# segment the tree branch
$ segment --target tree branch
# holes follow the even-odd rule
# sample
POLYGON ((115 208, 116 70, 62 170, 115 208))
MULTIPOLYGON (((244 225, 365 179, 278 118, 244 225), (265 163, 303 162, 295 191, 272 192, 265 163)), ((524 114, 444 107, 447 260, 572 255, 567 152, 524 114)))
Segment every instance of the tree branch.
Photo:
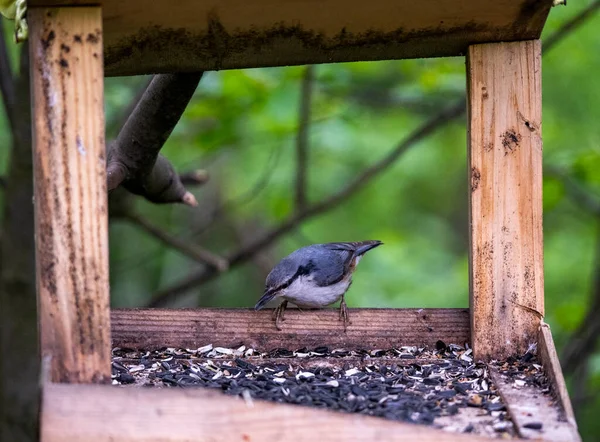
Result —
POLYGON ((275 148, 270 155, 263 172, 260 177, 252 187, 239 196, 233 198, 216 206, 208 220, 200 226, 194 228, 191 236, 196 237, 201 235, 226 213, 232 207, 239 207, 250 202, 260 194, 260 192, 266 188, 279 161, 282 150, 275 148))
POLYGON ((306 208, 307 202, 307 186, 308 140, 309 130, 314 77, 314 65, 307 65, 302 82, 299 112, 299 122, 296 146, 297 166, 295 199, 296 197, 296 210, 301 211, 306 208))
MULTIPOLYGON (((300 222, 327 212, 338 206, 395 162, 402 154, 415 144, 440 128, 446 123, 457 118, 465 112, 465 105, 464 101, 443 111, 422 125, 388 154, 378 162, 369 167, 353 181, 335 194, 296 213, 278 227, 264 235, 261 239, 241 248, 235 253, 229 256, 228 260, 231 268, 245 262, 255 254, 273 243, 282 236, 295 228, 300 222)), ((179 283, 157 293, 150 302, 149 307, 155 307, 163 306, 188 290, 213 278, 217 274, 211 269, 203 269, 179 283)))
POLYGON ((39 379, 40 365, 38 339, 38 324, 36 311, 34 207, 32 203, 33 189, 33 168, 30 93, 30 67, 27 43, 19 46, 19 73, 14 76, 15 99, 13 108, 15 127, 12 134, 5 189, 2 200, 2 224, 3 234, 0 246, 0 337, 0 353, 12 357, 0 359, 0 439, 13 441, 28 440, 39 440, 39 406, 40 402, 39 379))
POLYGON ((582 186, 577 180, 555 167, 547 166, 544 171, 548 176, 552 176, 560 180, 563 184, 567 193, 575 203, 579 205, 583 210, 600 218, 600 200, 582 186))
POLYGON ((591 390, 588 385, 590 377, 589 368, 589 364, 584 364, 577 367, 575 371, 572 373, 573 377, 573 386, 571 396, 571 400, 574 411, 578 416, 590 400, 594 399, 595 395, 591 390))
MULTIPOLYGON (((354 181, 337 193, 319 203, 314 204, 302 211, 297 213, 265 236, 249 246, 244 247, 229 256, 230 269, 244 262, 255 253, 270 245, 280 237, 293 229, 299 222, 323 213, 337 206, 356 191, 361 188, 363 184, 376 176, 390 165, 404 152, 415 143, 436 130, 445 123, 462 115, 465 110, 466 97, 463 97, 462 103, 442 112, 425 123, 379 162, 368 168, 354 181)), ((191 275, 178 283, 164 289, 155 294, 149 304, 152 307, 164 306, 192 288, 211 280, 217 274, 210 269, 203 269, 191 275)), ((600 1, 598 0, 565 24, 549 38, 544 46, 544 56, 560 41, 580 26, 592 15, 589 9, 595 10, 600 1)))
POLYGON ((180 181, 181 179, 182 184, 189 186, 194 186, 201 185, 205 183, 209 180, 209 175, 207 171, 202 169, 192 171, 183 173, 179 175, 180 181))
POLYGON ((544 41, 543 47, 543 51, 548 51, 554 47, 558 43, 587 20, 593 16, 596 11, 600 8, 600 0, 597 0, 590 4, 570 20, 566 22, 556 31, 544 41))
POLYGON ((194 244, 194 245, 179 239, 171 235, 149 221, 149 220, 132 210, 128 210, 123 214, 124 218, 141 228, 169 247, 174 249, 191 258, 201 263, 207 264, 216 271, 222 272, 228 269, 228 262, 223 258, 194 244))
POLYGON ((202 76, 201 73, 188 73, 156 75, 135 107, 115 141, 108 146, 107 185, 109 191, 121 185, 132 193, 142 196, 154 203, 163 203, 182 202, 191 206, 198 205, 193 195, 186 190, 170 162, 159 153, 184 111, 195 91, 202 76))
POLYGON ((583 321, 577 329, 571 336, 563 351, 562 360, 563 369, 567 372, 576 372, 582 365, 586 364, 590 356, 594 353, 600 334, 600 322, 598 319, 600 316, 600 215, 598 218, 598 232, 596 242, 596 246, 595 261, 592 276, 593 280, 591 298, 589 302, 590 306, 583 321))
POLYGON ((16 97, 15 82, 11 67, 10 60, 4 36, 3 21, 5 20, 0 20, 0 89, 2 94, 5 111, 13 136, 16 130, 15 111, 15 101, 16 97))
POLYGON ((578 402, 582 401, 582 390, 586 384, 587 364, 589 359, 595 351, 600 333, 600 322, 598 318, 600 314, 600 200, 587 190, 575 179, 557 168, 547 167, 546 173, 562 181, 568 196, 585 211, 596 217, 598 228, 596 243, 595 262, 592 271, 592 287, 590 305, 585 317, 579 326, 571 335, 565 347, 561 358, 564 371, 578 375, 576 385, 578 402))

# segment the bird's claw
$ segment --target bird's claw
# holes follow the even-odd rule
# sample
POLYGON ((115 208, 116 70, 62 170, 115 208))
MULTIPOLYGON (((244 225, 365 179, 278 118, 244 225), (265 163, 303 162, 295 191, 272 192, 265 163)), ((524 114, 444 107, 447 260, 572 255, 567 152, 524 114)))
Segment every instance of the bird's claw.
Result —
POLYGON ((285 310, 287 306, 287 301, 284 300, 274 311, 273 315, 273 319, 275 322, 275 327, 280 331, 282 330, 279 323, 285 320, 284 315, 285 310))
POLYGON ((340 304, 339 319, 341 321, 343 321, 344 331, 345 333, 347 329, 347 326, 351 324, 349 317, 349 313, 344 298, 342 298, 342 300, 340 304))

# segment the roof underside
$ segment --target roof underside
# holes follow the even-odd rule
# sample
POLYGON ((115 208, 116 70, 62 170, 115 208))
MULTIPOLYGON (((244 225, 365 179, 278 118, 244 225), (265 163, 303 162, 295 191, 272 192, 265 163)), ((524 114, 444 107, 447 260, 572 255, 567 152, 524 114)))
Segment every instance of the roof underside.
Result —
POLYGON ((105 73, 110 76, 307 64, 463 55, 469 44, 491 42, 525 40, 539 38, 551 6, 552 0, 267 0, 28 0, 28 7, 102 4, 103 9, 105 73))

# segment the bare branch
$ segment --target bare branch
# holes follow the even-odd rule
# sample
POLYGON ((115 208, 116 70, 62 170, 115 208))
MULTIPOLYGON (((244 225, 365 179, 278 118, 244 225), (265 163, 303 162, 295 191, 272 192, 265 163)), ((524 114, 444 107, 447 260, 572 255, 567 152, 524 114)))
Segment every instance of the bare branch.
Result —
POLYGON ((201 72, 157 75, 154 77, 114 142, 109 147, 107 170, 108 189, 113 190, 121 184, 132 193, 143 196, 150 201, 160 203, 182 202, 189 205, 197 205, 194 196, 186 190, 170 162, 159 154, 161 149, 179 120, 195 91, 202 76, 201 72))
POLYGON ((227 270, 229 266, 227 260, 213 253, 198 246, 179 239, 171 235, 152 223, 147 219, 132 210, 129 210, 124 213, 124 218, 138 226, 154 237, 162 242, 166 245, 201 263, 207 264, 215 270, 219 272, 227 270))
POLYGON ((315 65, 307 65, 302 82, 299 113, 299 124, 296 145, 297 160, 296 189, 295 195, 296 201, 296 210, 301 211, 306 208, 307 202, 307 170, 309 142, 308 141, 312 98, 314 78, 315 65))
POLYGON ((5 20, 0 20, 0 89, 2 94, 5 111, 13 136, 16 130, 15 113, 15 101, 16 97, 15 82, 11 67, 10 60, 4 36, 3 21, 5 20))
MULTIPOLYGON (((338 206, 395 162, 408 149, 447 123, 463 115, 465 110, 465 101, 441 112, 421 126, 387 155, 378 162, 369 167, 353 181, 331 196, 296 213, 278 227, 266 234, 261 239, 243 247, 228 258, 229 263, 231 268, 245 262, 255 254, 264 248, 269 246, 282 236, 294 229, 300 222, 327 212, 338 206)), ((159 292, 154 296, 150 304, 151 307, 158 307, 166 304, 188 290, 213 278, 217 274, 211 269, 203 269, 177 284, 159 292)))
MULTIPOLYGON (((288 220, 256 242, 243 248, 231 255, 228 260, 231 268, 244 262, 256 252, 270 245, 280 237, 293 229, 300 222, 330 210, 338 205, 395 161, 399 156, 415 143, 433 132, 447 122, 462 115, 465 110, 466 97, 463 97, 462 103, 442 112, 425 123, 389 154, 377 163, 367 169, 361 176, 334 195, 297 213, 288 220)), ((217 274, 209 269, 204 269, 191 275, 182 281, 158 292, 153 297, 149 305, 153 307, 164 306, 192 288, 211 280, 217 274)), ((554 35, 550 36, 544 50, 544 56, 560 41, 580 26, 592 15, 588 7, 576 17, 563 25, 554 35)), ((592 5, 600 4, 600 0, 596 0, 592 5)))

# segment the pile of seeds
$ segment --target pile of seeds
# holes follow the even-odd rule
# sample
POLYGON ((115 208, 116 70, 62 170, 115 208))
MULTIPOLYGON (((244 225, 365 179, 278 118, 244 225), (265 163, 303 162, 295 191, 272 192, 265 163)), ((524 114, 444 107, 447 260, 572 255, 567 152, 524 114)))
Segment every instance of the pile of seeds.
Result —
MULTIPOLYGON (((514 428, 507 414, 505 406, 492 383, 486 365, 472 361, 471 349, 439 342, 435 350, 413 347, 403 347, 398 349, 353 351, 323 348, 296 350, 278 349, 267 353, 244 347, 233 349, 208 346, 196 349, 165 348, 159 351, 140 352, 117 348, 113 350, 113 383, 175 387, 205 387, 219 389, 228 394, 238 395, 249 401, 253 398, 378 416, 390 419, 432 425, 451 431, 468 432, 506 437, 514 435, 514 428)), ((529 353, 519 360, 505 361, 498 366, 518 381, 542 385, 545 381, 540 366, 534 363, 533 355, 529 353)))
POLYGON ((508 376, 513 382, 516 387, 534 386, 540 389, 541 393, 546 394, 551 394, 549 381, 544 373, 542 365, 539 363, 535 354, 535 347, 533 347, 520 358, 510 357, 503 361, 494 361, 494 365, 502 375, 508 376))

